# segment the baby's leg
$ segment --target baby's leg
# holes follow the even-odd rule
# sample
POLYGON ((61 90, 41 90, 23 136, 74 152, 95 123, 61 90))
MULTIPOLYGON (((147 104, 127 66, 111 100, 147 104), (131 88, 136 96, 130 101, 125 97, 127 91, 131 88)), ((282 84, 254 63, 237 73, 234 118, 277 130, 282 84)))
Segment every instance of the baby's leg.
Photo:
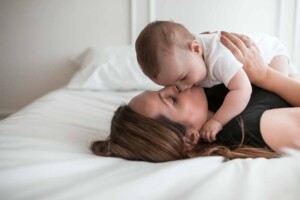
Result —
POLYGON ((300 74, 292 73, 290 73, 289 76, 291 78, 299 82, 300 82, 300 74))
POLYGON ((270 63, 269 64, 270 67, 279 72, 287 76, 289 75, 289 61, 287 57, 282 55, 277 56, 273 57, 270 63))
POLYGON ((289 72, 289 62, 287 57, 285 56, 275 56, 271 61, 269 65, 272 68, 289 77, 299 82, 300 82, 300 74, 292 73, 289 72))

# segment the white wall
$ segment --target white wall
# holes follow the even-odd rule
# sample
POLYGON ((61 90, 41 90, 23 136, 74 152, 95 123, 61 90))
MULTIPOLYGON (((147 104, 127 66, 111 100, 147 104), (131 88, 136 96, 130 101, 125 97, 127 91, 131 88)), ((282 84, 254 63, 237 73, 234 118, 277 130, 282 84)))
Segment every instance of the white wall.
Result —
POLYGON ((128 44, 134 41, 140 30, 150 21, 157 19, 171 19, 182 23, 193 32, 224 30, 239 32, 262 32, 279 36, 288 47, 291 54, 293 50, 294 16, 293 6, 297 0, 171 0, 0 0, 0 114, 11 113, 16 111, 47 92, 65 85, 77 69, 70 59, 81 53, 89 46, 99 46, 111 44, 128 44))
POLYGON ((271 34, 275 34, 276 26, 273 19, 277 19, 276 15, 277 11, 277 4, 272 0, 215 0, 205 1, 189 0, 188 2, 193 5, 198 9, 192 10, 189 14, 182 17, 177 14, 180 10, 184 10, 188 13, 190 5, 187 5, 187 1, 178 1, 178 3, 170 9, 173 0, 165 0, 163 4, 160 3, 156 5, 157 9, 156 14, 157 18, 166 19, 171 18, 182 23, 185 23, 188 28, 193 32, 201 32, 209 30, 211 31, 218 30, 223 30, 241 32, 263 32, 271 34))
POLYGON ((259 32, 272 35, 278 37, 286 46, 290 55, 292 62, 298 66, 298 72, 300 69, 300 56, 298 56, 298 52, 300 52, 300 0, 220 0, 139 0, 135 0, 142 9, 137 9, 137 15, 139 16, 143 14, 148 16, 147 20, 143 17, 137 17, 136 31, 138 32, 144 27, 147 22, 159 19, 162 20, 171 20, 179 22, 185 25, 188 29, 194 33, 206 31, 224 30, 229 31, 243 33, 259 32), (299 13, 295 13, 297 9, 299 13))
POLYGON ((70 58, 72 58, 80 53, 89 46, 98 46, 110 44, 128 44, 130 41, 130 1, 122 0, 0 0, 0 115, 16 111, 47 92, 65 85, 76 70, 76 66, 70 62, 70 58))

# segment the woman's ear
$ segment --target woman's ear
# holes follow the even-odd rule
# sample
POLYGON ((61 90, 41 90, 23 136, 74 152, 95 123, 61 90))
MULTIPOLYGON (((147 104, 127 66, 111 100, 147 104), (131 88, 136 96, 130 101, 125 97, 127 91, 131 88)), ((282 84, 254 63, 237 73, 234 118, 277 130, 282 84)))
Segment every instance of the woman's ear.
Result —
POLYGON ((199 139, 200 135, 198 131, 196 129, 192 128, 193 129, 188 129, 185 133, 185 135, 183 139, 184 141, 184 147, 186 151, 188 151, 192 150, 192 149, 197 143, 199 139))
POLYGON ((189 42, 189 47, 191 51, 196 53, 202 55, 202 49, 200 43, 196 40, 194 39, 190 44, 189 42))

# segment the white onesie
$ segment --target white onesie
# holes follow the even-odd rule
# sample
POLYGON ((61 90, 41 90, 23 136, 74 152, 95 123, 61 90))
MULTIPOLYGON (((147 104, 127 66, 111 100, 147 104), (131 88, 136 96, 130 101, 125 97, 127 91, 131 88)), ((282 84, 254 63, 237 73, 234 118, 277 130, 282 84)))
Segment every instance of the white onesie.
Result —
MULTIPOLYGON (((243 66, 234 56, 220 41, 220 31, 215 33, 207 34, 200 34, 194 35, 195 37, 200 43, 203 53, 203 58, 207 68, 207 75, 205 79, 201 84, 202 87, 211 87, 218 84, 223 83, 226 87, 229 82, 237 72, 243 66)), ((288 57, 287 50, 283 44, 275 37, 263 34, 246 34, 255 42, 259 49, 262 57, 265 63, 269 64, 274 56, 281 55, 288 57)))

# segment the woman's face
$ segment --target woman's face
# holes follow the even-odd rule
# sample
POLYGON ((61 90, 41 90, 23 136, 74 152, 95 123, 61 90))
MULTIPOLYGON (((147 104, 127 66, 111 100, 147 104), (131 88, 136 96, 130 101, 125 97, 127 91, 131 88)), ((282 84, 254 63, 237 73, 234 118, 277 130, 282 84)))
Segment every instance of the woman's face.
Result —
POLYGON ((193 129, 200 130, 204 123, 206 122, 208 113, 207 100, 204 92, 202 88, 198 87, 194 87, 185 90, 181 92, 174 86, 168 86, 161 90, 157 91, 146 91, 140 94, 135 97, 129 102, 129 106, 135 111, 147 117, 154 118, 159 117, 157 116, 162 115, 175 122, 179 123, 183 125, 188 129, 193 129))

